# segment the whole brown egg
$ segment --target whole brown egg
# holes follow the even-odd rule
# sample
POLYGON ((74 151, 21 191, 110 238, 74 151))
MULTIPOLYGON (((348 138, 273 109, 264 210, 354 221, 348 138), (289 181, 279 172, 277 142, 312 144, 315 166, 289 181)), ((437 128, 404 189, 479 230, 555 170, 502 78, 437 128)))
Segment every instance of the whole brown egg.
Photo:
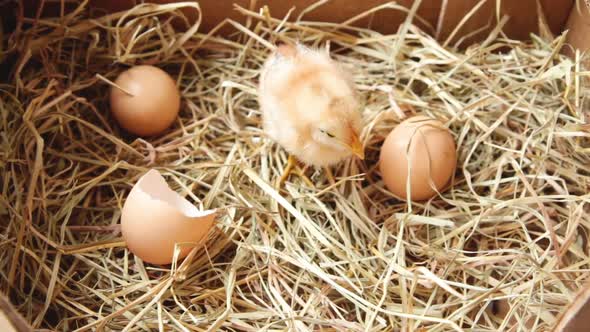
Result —
POLYGON ((445 187, 454 173, 456 168, 457 159, 455 143, 453 137, 447 128, 439 121, 423 116, 416 116, 402 122, 389 134, 381 148, 379 166, 384 183, 391 192, 402 199, 423 200, 429 199, 445 187), (408 192, 407 184, 409 180, 410 187, 408 192))

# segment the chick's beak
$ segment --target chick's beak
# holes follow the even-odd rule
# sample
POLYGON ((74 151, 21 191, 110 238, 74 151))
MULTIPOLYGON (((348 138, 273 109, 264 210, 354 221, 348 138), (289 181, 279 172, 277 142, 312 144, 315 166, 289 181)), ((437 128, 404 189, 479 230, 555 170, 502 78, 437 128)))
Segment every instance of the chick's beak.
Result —
POLYGON ((352 141, 349 147, 353 154, 355 155, 362 160, 365 158, 364 149, 363 145, 358 136, 359 135, 354 134, 352 137, 352 141))

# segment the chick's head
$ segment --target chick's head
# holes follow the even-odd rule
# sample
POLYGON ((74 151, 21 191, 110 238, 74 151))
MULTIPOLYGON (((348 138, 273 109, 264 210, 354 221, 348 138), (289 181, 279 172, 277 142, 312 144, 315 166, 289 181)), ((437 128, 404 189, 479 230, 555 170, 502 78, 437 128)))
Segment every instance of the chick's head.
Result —
POLYGON ((359 137, 360 131, 360 117, 355 114, 358 112, 352 112, 346 109, 353 106, 346 101, 339 99, 334 99, 327 108, 317 113, 317 121, 313 121, 310 126, 312 139, 317 143, 327 148, 349 154, 354 154, 363 160, 364 152, 362 144, 359 137))
POLYGON ((304 122, 308 127, 312 140, 327 152, 331 150, 334 154, 342 157, 352 154, 364 159, 364 150, 359 137, 362 128, 362 121, 357 98, 352 84, 345 75, 336 68, 325 66, 311 71, 307 77, 303 77, 305 84, 299 87, 298 96, 294 98, 297 108, 308 110, 298 114, 305 114, 304 122))

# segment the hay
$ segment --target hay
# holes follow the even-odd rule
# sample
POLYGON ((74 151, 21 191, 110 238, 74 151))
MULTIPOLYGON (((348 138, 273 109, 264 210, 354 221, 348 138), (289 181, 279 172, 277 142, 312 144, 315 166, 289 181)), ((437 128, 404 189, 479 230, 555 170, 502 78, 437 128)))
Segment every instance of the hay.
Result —
POLYGON ((68 331, 109 330, 118 331, 159 330, 200 331, 221 329, 235 331, 321 330, 357 331, 498 329, 547 330, 587 277, 590 265, 587 241, 590 174, 588 105, 578 58, 573 61, 558 54, 564 37, 548 40, 535 36, 529 44, 502 38, 498 27, 485 42, 462 51, 445 48, 407 21, 396 36, 342 25, 275 18, 267 10, 257 13, 237 8, 251 19, 247 25, 226 21, 238 31, 230 40, 196 32, 199 26, 185 23, 183 11, 199 11, 193 3, 141 5, 128 12, 90 19, 84 4, 72 15, 53 19, 20 18, 21 27, 4 43, 12 46, 4 61, 15 61, 10 80, 0 87, 0 222, 0 285, 34 327, 68 331), (309 45, 330 48, 334 57, 352 69, 364 102, 366 161, 349 160, 332 169, 338 183, 331 186, 323 170, 306 170, 313 187, 293 175, 280 193, 273 186, 288 158, 283 150, 262 136, 256 97, 258 71, 274 41, 296 38, 309 45), (117 228, 122 204, 133 183, 149 168, 161 170, 173 188, 201 207, 223 207, 224 213, 205 248, 194 250, 188 259, 168 267, 146 265, 126 250, 117 228), (397 122, 416 113, 439 118, 455 135, 459 153, 459 167, 449 190, 427 202, 402 203, 384 189, 376 165, 380 144, 397 122), (181 113, 173 128, 157 138, 139 139, 120 130, 109 113, 107 81, 129 66, 138 63, 158 65, 176 77, 184 98, 181 113), (186 27, 174 31, 172 23, 186 27))

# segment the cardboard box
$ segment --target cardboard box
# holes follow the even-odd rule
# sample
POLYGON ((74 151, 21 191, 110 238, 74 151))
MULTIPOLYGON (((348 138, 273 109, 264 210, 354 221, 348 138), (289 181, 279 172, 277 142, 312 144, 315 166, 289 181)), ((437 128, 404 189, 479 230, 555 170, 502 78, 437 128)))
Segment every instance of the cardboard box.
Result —
MULTIPOLYGON (((569 18, 566 25, 565 29, 569 30, 567 37, 567 43, 575 49, 578 49, 583 52, 590 49, 590 7, 583 2, 578 1, 578 3, 573 7, 569 18)), ((573 54, 572 49, 566 49, 565 51, 569 54, 573 54)))
MULTIPOLYGON (((542 7, 540 11, 545 13, 547 23, 554 34, 561 33, 575 0, 523 0, 515 1, 483 0, 484 2, 472 16, 468 18, 463 26, 454 36, 453 40, 457 40, 466 34, 470 34, 488 25, 494 27, 494 21, 507 14, 510 18, 504 29, 507 36, 516 39, 528 39, 531 33, 537 33, 539 24, 538 5, 542 7), (497 1, 501 6, 496 9, 497 1)), ((293 1, 265 0, 254 1, 250 0, 208 0, 199 2, 204 14, 202 25, 204 31, 211 29, 228 17, 242 23, 245 19, 233 8, 235 4, 258 11, 263 6, 268 6, 273 16, 283 17, 292 7, 296 7, 290 18, 296 18, 304 9, 317 2, 317 0, 297 0, 293 1)), ((418 24, 429 33, 436 35, 438 29, 438 40, 445 40, 474 7, 480 4, 481 0, 447 0, 444 15, 440 20, 444 0, 422 0, 417 12, 429 25, 418 24), (441 24, 437 29, 439 18, 441 24)), ((305 14, 304 20, 332 22, 343 22, 371 8, 390 2, 389 0, 332 0, 305 14)), ((355 22, 356 26, 367 27, 383 33, 394 33, 407 15, 402 11, 394 9, 384 9, 376 13, 355 22)), ((95 10, 95 14, 125 10, 140 2, 136 0, 90 0, 90 4, 95 10)), ((46 2, 43 9, 43 15, 59 15, 62 11, 60 2, 46 2)), ((25 12, 29 17, 34 16, 41 0, 24 0, 25 12)), ((491 28, 480 31, 464 42, 463 47, 471 42, 484 39, 491 28)), ((396 4, 409 8, 415 0, 398 0, 396 4)), ((152 3, 164 3, 177 2, 172 0, 156 0, 152 3)), ((76 6, 67 3, 63 11, 70 10, 76 6)), ((232 29, 226 28, 220 33, 228 33, 232 29)), ((186 13, 190 16, 195 17, 195 13, 186 13)))

